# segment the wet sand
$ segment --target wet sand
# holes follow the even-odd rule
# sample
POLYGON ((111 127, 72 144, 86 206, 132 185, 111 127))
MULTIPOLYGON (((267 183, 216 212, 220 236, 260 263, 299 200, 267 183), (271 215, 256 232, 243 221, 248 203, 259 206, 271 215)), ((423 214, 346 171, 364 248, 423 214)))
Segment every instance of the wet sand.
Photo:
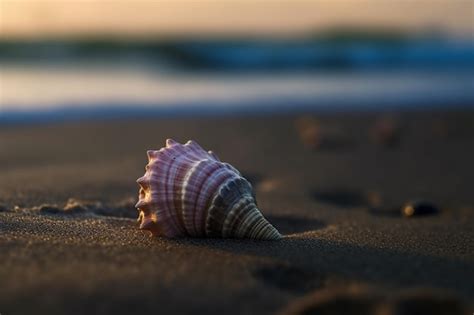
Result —
POLYGON ((474 210, 474 111, 453 112, 386 114, 324 114, 316 115, 96 121, 58 124, 0 127, 0 314, 7 314, 100 314, 142 312, 189 314, 301 314, 312 311, 318 314, 409 314, 416 310, 431 314, 471 314, 474 307, 474 210), (144 173, 147 149, 159 149, 167 137, 182 142, 193 139, 239 169, 253 183, 262 212, 286 237, 276 242, 237 240, 152 238, 138 229, 133 206, 138 188, 134 180, 144 173), (425 199, 437 207, 434 213, 406 218, 399 212, 403 204, 414 199, 425 199))

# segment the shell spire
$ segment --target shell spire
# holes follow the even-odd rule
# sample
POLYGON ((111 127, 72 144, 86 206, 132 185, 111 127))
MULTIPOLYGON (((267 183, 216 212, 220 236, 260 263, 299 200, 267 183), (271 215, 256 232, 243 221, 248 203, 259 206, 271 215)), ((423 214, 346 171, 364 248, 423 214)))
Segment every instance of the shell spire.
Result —
POLYGON ((148 230, 154 235, 170 237, 184 236, 203 237, 243 238, 270 240, 276 240, 283 237, 265 218, 257 207, 254 193, 251 185, 232 165, 220 161, 218 157, 211 151, 206 152, 195 141, 189 141, 183 145, 171 139, 167 139, 165 149, 147 151, 149 161, 146 167, 146 173, 136 181, 140 185, 139 200, 136 206, 139 212, 140 229, 148 230))

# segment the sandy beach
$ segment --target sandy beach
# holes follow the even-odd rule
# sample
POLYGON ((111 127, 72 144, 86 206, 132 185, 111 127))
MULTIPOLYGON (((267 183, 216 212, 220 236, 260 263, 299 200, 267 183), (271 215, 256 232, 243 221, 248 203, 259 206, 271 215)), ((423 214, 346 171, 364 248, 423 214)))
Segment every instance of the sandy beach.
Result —
POLYGON ((390 113, 349 113, 185 118, 161 119, 156 118, 0 126, 0 314, 126 314, 142 312, 161 314, 412 314, 472 314, 474 298, 474 111, 445 111, 390 113), (279 242, 222 239, 154 238, 137 228, 135 204, 138 190, 135 180, 143 175, 147 149, 160 149, 168 137, 183 142, 193 139, 239 169, 255 188, 260 209, 285 237, 279 242), (399 209, 410 200, 426 200, 436 208, 429 214, 404 217, 399 209), (315 144, 303 133, 315 123, 315 144), (384 121, 389 121, 389 139, 385 136, 384 121))

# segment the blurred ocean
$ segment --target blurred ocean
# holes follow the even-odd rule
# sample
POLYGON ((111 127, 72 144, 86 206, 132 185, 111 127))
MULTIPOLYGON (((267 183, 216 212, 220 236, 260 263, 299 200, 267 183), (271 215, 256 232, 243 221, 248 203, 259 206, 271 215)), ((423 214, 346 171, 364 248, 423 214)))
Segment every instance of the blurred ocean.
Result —
POLYGON ((406 38, 402 36, 364 37, 333 36, 319 39, 269 40, 235 39, 231 40, 193 40, 143 41, 93 40, 23 42, 7 41, 0 42, 0 122, 26 122, 34 120, 56 120, 97 117, 102 118, 148 115, 215 114, 321 110, 412 109, 423 107, 474 107, 474 41, 467 39, 449 39, 441 37, 406 38))

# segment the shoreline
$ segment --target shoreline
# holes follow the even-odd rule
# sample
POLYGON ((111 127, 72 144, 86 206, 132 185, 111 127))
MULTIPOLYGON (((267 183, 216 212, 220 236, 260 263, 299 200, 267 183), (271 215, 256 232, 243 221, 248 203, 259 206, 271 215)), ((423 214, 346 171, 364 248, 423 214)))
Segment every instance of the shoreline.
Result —
POLYGON ((175 104, 164 105, 138 103, 132 104, 128 103, 111 105, 110 103, 96 104, 84 104, 73 106, 63 106, 59 105, 49 109, 29 110, 6 110, 0 111, 0 126, 33 125, 38 124, 107 121, 131 120, 144 118, 157 119, 221 118, 244 117, 286 116, 309 115, 337 115, 343 112, 350 114, 414 113, 427 112, 449 112, 454 113, 462 111, 470 112, 474 110, 474 102, 460 101, 452 103, 447 107, 445 100, 433 100, 406 102, 401 105, 395 101, 389 101, 385 103, 378 101, 366 102, 358 104, 353 101, 342 103, 332 102, 314 106, 314 99, 288 101, 284 99, 279 100, 267 101, 240 103, 202 103, 175 104), (265 107, 258 107, 263 102, 265 107))

